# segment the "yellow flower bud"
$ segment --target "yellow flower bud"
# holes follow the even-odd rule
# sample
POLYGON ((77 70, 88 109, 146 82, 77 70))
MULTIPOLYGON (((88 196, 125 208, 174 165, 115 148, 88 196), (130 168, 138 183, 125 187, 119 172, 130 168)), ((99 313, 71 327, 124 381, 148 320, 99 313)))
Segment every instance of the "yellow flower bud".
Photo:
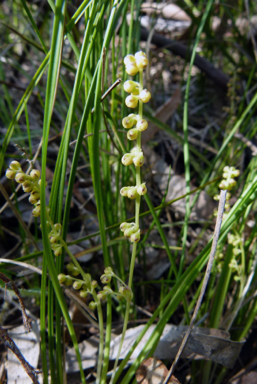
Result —
POLYGON ((22 185, 23 191, 27 193, 31 192, 33 189, 33 184, 29 181, 25 181, 22 185))
POLYGON ((89 293, 85 290, 81 290, 83 291, 80 291, 80 295, 82 298, 86 298, 88 294, 89 293))
POLYGON ((135 129, 130 129, 127 134, 127 138, 130 140, 134 140, 137 139, 139 132, 137 128, 133 128, 135 129))
POLYGON ((133 95, 129 95, 125 100, 125 103, 128 108, 136 108, 138 104, 138 99, 137 97, 133 95))
POLYGON ((129 115, 124 118, 123 117, 122 123, 123 127, 127 129, 132 128, 137 122, 137 115, 133 114, 131 114, 129 115))
POLYGON ((16 172, 15 178, 16 182, 21 184, 22 183, 26 180, 27 180, 27 175, 26 175, 22 172, 18 172, 17 174, 16 172))
POLYGON ((76 290, 82 289, 81 288, 83 284, 83 282, 75 281, 73 284, 73 288, 76 290))
POLYGON ((17 171, 21 170, 21 166, 19 162, 17 161, 12 161, 9 166, 9 167, 11 170, 15 170, 17 171))
POLYGON ((34 205, 35 204, 36 204, 40 201, 40 197, 39 192, 38 194, 34 195, 36 196, 30 195, 29 200, 30 203, 34 205))
POLYGON ((33 169, 30 173, 31 178, 35 181, 37 181, 40 177, 40 171, 35 169, 33 169))
POLYGON ((131 199, 135 199, 137 196, 137 191, 136 187, 129 187, 128 191, 127 192, 127 197, 131 199))
POLYGON ((9 179, 14 179, 16 175, 16 171, 15 171, 11 169, 7 169, 6 172, 6 177, 9 179))
POLYGON ((143 103, 147 103, 151 98, 151 93, 146 89, 145 89, 140 93, 139 97, 140 99, 143 103))
POLYGON ((138 188, 137 186, 137 193, 142 196, 143 195, 147 193, 147 188, 145 184, 146 183, 142 183, 138 188))
POLYGON ((58 279, 61 284, 63 284, 64 283, 66 279, 66 275, 65 275, 62 273, 58 275, 58 279))
POLYGON ((126 57, 125 55, 124 62, 125 66, 131 63, 135 63, 136 61, 135 57, 132 55, 127 55, 126 57))
MULTIPOLYGON (((130 228, 131 224, 127 223, 128 222, 124 222, 120 225, 120 229, 123 233, 126 229, 130 228)), ((107 273, 106 270, 105 273, 107 273)))
POLYGON ((148 127, 148 122, 144 119, 142 119, 138 121, 136 127, 140 132, 141 132, 145 131, 148 127))
POLYGON ((133 223, 128 224, 131 226, 129 227, 126 229, 125 228, 124 235, 125 237, 130 238, 130 237, 133 233, 137 232, 139 228, 137 224, 133 223))
POLYGON ((92 300, 89 304, 89 308, 92 310, 95 310, 97 306, 97 303, 93 301, 92 300))
POLYGON ((135 54, 136 63, 139 69, 144 69, 148 65, 148 61, 145 53, 141 51, 140 51, 135 54))
POLYGON ((139 70, 139 69, 136 63, 129 63, 129 64, 125 66, 125 69, 128 75, 133 76, 137 74, 139 70))
POLYGON ((144 159, 142 151, 141 153, 137 155, 133 158, 133 162, 136 167, 141 167, 144 163, 144 159))
POLYGON ((140 85, 136 82, 131 80, 127 80, 124 84, 123 86, 124 90, 128 93, 132 93, 135 89, 135 88, 139 86, 140 85))
MULTIPOLYGON (((62 248, 63 247, 59 246, 55 249, 54 254, 56 257, 57 257, 61 255, 62 253, 62 248)), ((72 284, 72 280, 71 277, 68 281, 68 284, 67 284, 67 280, 66 283, 67 285, 70 285, 72 284)))
POLYGON ((123 165, 127 166, 132 164, 133 162, 133 156, 134 158, 133 154, 128 153, 126 154, 122 157, 122 161, 121 159, 123 165))
POLYGON ((40 216, 41 208, 40 204, 38 204, 32 211, 32 215, 35 217, 39 217, 40 216))
POLYGON ((130 236, 130 240, 132 243, 137 242, 140 240, 140 229, 138 229, 138 231, 134 233, 130 236))
POLYGON ((130 187, 124 187, 120 190, 120 194, 125 197, 127 197, 127 194, 130 187))

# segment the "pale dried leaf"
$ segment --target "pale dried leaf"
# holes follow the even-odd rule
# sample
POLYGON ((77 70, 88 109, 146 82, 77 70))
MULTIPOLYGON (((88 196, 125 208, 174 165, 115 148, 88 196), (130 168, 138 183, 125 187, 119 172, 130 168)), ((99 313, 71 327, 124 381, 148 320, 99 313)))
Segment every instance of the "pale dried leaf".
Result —
MULTIPOLYGON (((190 336, 182 357, 192 359, 207 359, 219 363, 228 368, 232 368, 239 354, 244 341, 240 342, 237 342, 229 340, 230 335, 226 332, 213 329, 194 327, 190 336)), ((179 348, 187 328, 186 326, 174 326, 169 324, 165 326, 164 331, 153 355, 159 359, 170 359, 175 357, 179 348)), ((142 330, 144 326, 143 325, 127 330, 121 353, 121 358, 124 358, 132 346, 142 330)), ((131 357, 131 361, 135 360, 140 353, 156 328, 153 324, 148 330, 141 341, 136 348, 131 357)), ((117 336, 111 344, 111 359, 115 359, 119 346, 121 336, 117 336)))
MULTIPOLYGON (((37 368, 39 359, 40 351, 40 343, 39 322, 32 322, 32 332, 25 332, 23 325, 15 328, 9 331, 9 335, 15 343, 19 349, 21 353, 26 360, 32 367, 37 368)), ((31 384, 31 380, 29 376, 28 376, 20 362, 11 350, 8 349, 7 356, 7 368, 8 384, 15 384, 19 383, 26 384, 31 384)), ((38 375, 38 381, 42 384, 42 375, 38 375)))
MULTIPOLYGON (((162 123, 166 123, 170 117, 174 114, 178 107, 181 101, 181 92, 180 88, 177 88, 177 89, 173 95, 162 105, 158 108, 154 115, 154 117, 161 121, 162 123)), ((160 129, 159 127, 154 124, 150 122, 149 123, 147 131, 147 135, 142 135, 142 145, 147 144, 145 143, 149 142, 160 129)))

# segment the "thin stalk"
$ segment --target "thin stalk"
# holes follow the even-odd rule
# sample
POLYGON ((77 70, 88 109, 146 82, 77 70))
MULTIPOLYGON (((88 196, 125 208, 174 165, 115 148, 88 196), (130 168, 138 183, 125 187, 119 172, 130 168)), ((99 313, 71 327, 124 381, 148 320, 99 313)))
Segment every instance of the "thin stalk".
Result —
POLYGON ((112 305, 111 296, 107 296, 107 313, 106 328, 105 345, 104 356, 103 367, 101 375, 101 379, 100 384, 105 384, 107 380, 106 378, 107 376, 108 368, 109 364, 110 348, 111 337, 112 317, 112 305))
MULTIPOLYGON (((101 372, 103 361, 103 357, 104 335, 104 327, 103 316, 102 312, 101 303, 97 296, 96 292, 93 290, 91 293, 95 302, 96 302, 97 306, 98 317, 99 329, 99 349, 98 356, 97 371, 97 375, 96 384, 99 384, 101 379, 101 372)), ((86 281, 87 279, 86 275, 81 266, 72 253, 69 249, 65 241, 61 238, 60 237, 60 242, 68 254, 75 265, 79 270, 84 280, 86 281)))
MULTIPOLYGON (((133 296, 132 296, 126 300, 126 308, 123 327, 119 348, 116 358, 111 379, 110 384, 112 384, 114 380, 117 367, 124 340, 129 318, 129 312, 131 303, 133 296)), ((137 242, 133 242, 132 254, 131 258, 129 276, 128 288, 132 293, 132 288, 134 269, 136 256, 137 246, 137 242)), ((138 194, 136 198, 135 207, 135 223, 139 228, 140 205, 141 199, 141 195, 138 194)), ((139 187, 141 184, 141 170, 139 165, 136 169, 136 187, 139 187)), ((139 69, 139 95, 143 89, 143 69, 139 69)), ((139 119, 143 119, 143 102, 139 99, 139 109, 138 111, 139 119)), ((141 132, 139 132, 137 139, 136 146, 139 151, 141 150, 141 132)))

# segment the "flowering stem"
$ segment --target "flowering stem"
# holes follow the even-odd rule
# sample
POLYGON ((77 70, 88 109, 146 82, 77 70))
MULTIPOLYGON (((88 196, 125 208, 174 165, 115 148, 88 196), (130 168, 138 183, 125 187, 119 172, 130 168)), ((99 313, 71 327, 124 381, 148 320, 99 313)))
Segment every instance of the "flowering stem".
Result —
MULTIPOLYGON (((93 288, 91 293, 95 302, 97 303, 97 307, 99 328, 99 350, 98 354, 97 371, 97 375, 96 384, 100 384, 102 366, 103 358, 104 335, 104 326, 101 302, 97 296, 97 295, 94 289, 93 288)), ((65 250, 69 255, 74 264, 78 269, 84 280, 86 281, 87 279, 86 275, 79 263, 69 249, 65 241, 61 238, 60 237, 60 242, 65 250)))

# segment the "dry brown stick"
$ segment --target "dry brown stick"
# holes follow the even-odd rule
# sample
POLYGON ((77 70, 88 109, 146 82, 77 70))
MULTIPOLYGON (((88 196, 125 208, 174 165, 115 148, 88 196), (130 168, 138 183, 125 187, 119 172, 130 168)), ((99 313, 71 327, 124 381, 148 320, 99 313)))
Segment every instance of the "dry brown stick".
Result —
POLYGON ((15 343, 12 339, 8 334, 6 330, 4 330, 0 325, 0 339, 6 347, 7 348, 11 350, 16 356, 18 360, 19 360, 23 367, 26 372, 31 379, 34 384, 40 384, 37 378, 37 376, 34 369, 27 361, 24 357, 15 343))
POLYGON ((184 350, 195 322, 196 318, 202 302, 203 297, 205 293, 212 267, 218 243, 223 214, 225 206, 226 200, 226 195, 227 191, 221 190, 218 211, 217 218, 214 232, 212 245, 208 263, 207 266, 203 282, 200 294, 197 301, 194 312, 191 319, 190 324, 186 333, 182 341, 181 345, 172 365, 167 375, 163 384, 168 384, 169 380, 174 372, 177 363, 184 350))
POLYGON ((0 279, 4 282, 6 287, 7 287, 7 284, 11 285, 12 288, 14 292, 18 299, 21 309, 23 321, 23 323, 26 329, 30 332, 31 330, 31 326, 29 322, 28 316, 27 316, 24 303, 19 290, 16 286, 13 281, 9 279, 6 275, 1 272, 0 273, 0 279))
MULTIPOLYGON (((191 57, 192 51, 188 47, 181 43, 167 38, 162 35, 155 33, 152 36, 152 37, 150 42, 160 48, 164 48, 181 57, 189 62, 191 57)), ((204 58, 197 54, 196 54, 194 63, 193 64, 197 67, 216 83, 216 84, 220 86, 225 90, 227 90, 227 84, 230 78, 204 58)), ((147 41, 149 33, 145 28, 141 28, 141 40, 147 41)))

